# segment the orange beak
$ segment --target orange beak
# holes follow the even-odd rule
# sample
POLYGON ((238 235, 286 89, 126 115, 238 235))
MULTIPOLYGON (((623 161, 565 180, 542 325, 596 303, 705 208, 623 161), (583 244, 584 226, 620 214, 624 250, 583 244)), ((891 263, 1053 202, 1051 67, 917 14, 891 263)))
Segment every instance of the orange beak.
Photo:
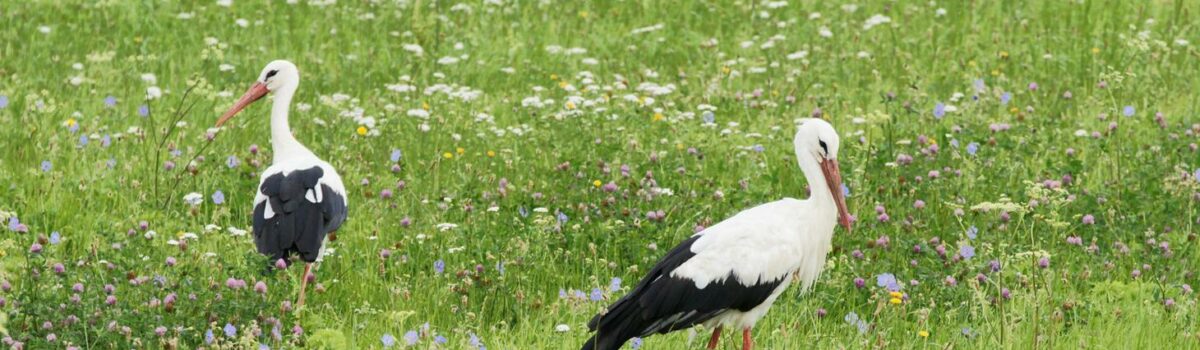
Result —
POLYGON ((266 85, 260 82, 255 82, 231 108, 220 117, 216 124, 216 127, 220 127, 238 113, 252 103, 260 99, 267 94, 269 90, 266 85))
POLYGON ((820 166, 826 180, 829 189, 833 197, 838 213, 839 224, 846 228, 848 232, 852 232, 850 216, 842 188, 842 182, 839 165, 836 160, 831 160, 825 159, 820 166))

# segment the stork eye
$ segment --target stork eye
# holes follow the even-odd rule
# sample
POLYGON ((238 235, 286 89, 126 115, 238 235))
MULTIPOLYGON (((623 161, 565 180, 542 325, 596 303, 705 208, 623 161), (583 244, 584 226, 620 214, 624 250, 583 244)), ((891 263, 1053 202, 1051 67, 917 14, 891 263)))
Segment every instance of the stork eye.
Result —
POLYGON ((824 141, 820 140, 818 140, 819 142, 819 146, 821 147, 825 154, 828 154, 829 152, 827 145, 824 141))
POLYGON ((269 79, 274 76, 278 73, 278 70, 271 70, 266 74, 265 79, 269 79))

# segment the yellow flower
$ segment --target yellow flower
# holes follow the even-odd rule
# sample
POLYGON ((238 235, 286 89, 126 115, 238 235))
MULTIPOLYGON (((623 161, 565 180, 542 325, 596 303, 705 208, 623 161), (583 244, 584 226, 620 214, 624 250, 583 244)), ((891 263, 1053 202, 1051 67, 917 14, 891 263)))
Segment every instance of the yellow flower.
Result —
POLYGON ((722 73, 725 74, 729 74, 731 70, 728 66, 723 66, 722 69, 722 73))
POLYGON ((456 152, 460 155, 464 154, 465 153, 465 149, 461 147, 457 147, 459 148, 456 148, 456 152))
POLYGON ((358 135, 363 136, 365 136, 367 133, 367 128, 363 126, 359 126, 356 131, 358 135))
POLYGON ((904 295, 902 293, 895 291, 893 291, 889 293, 889 296, 892 298, 900 298, 904 295))
POLYGON ((975 67, 977 63, 976 62, 975 60, 971 60, 967 62, 970 67, 975 67))
POLYGON ((70 127, 74 126, 78 123, 77 122, 74 118, 68 118, 64 124, 65 126, 70 127))
POLYGON ((558 80, 558 78, 559 78, 557 74, 551 74, 550 77, 551 80, 558 80))
POLYGON ((928 337, 930 333, 928 331, 924 330, 920 331, 919 330, 918 335, 921 337, 926 338, 928 337))
POLYGON ((676 146, 677 150, 682 150, 684 149, 684 145, 681 143, 677 143, 676 146))
POLYGON ((490 150, 487 151, 487 156, 490 157, 494 157, 496 153, 494 151, 490 150))
POLYGON ((426 102, 422 102, 422 109, 426 110, 426 111, 430 110, 430 105, 426 102))
POLYGON ((1097 47, 1093 47, 1091 50, 1092 54, 1099 54, 1101 50, 1097 47))
POLYGON ((565 81, 560 81, 559 84, 558 84, 560 88, 565 89, 567 88, 569 84, 564 80, 565 81))
POLYGON ((568 110, 572 110, 576 108, 576 106, 574 102, 569 101, 566 103, 566 107, 568 110))
POLYGON ((902 301, 900 298, 896 298, 894 297, 890 299, 889 302, 890 303, 894 305, 898 305, 902 303, 902 301))
POLYGON ((1011 107, 1013 108, 1010 108, 1010 113, 1015 114, 1017 114, 1019 111, 1019 109, 1015 107, 1011 107))
POLYGON ((1006 51, 1000 51, 999 53, 999 57, 1002 59, 1006 59, 1009 57, 1009 53, 1006 51))
POLYGON ((443 155, 444 158, 447 159, 451 159, 454 157, 453 153, 449 152, 444 152, 443 155))
POLYGON ((653 120, 656 121, 661 121, 665 119, 665 118, 661 112, 656 112, 653 117, 653 120))
POLYGON ((602 184, 603 183, 599 180, 594 180, 593 183, 594 187, 600 187, 602 184))
POLYGON ((998 76, 1000 75, 1000 71, 998 70, 992 70, 991 73, 992 76, 998 76))

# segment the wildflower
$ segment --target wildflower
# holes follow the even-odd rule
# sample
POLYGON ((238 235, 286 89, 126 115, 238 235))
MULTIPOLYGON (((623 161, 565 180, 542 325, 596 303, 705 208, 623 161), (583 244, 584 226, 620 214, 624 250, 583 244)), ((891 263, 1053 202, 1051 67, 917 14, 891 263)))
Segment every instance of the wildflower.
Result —
POLYGON ((228 337, 232 338, 236 336, 237 334, 237 328, 228 322, 223 328, 224 334, 228 337))
POLYGON ((165 264, 169 267, 171 267, 177 264, 176 258, 172 257, 167 257, 165 261, 165 264))
POLYGON ((1033 82, 1029 83, 1028 87, 1030 91, 1037 91, 1039 87, 1039 86, 1036 82, 1033 82))
POLYGON ((1007 105, 1011 100, 1012 96, 1010 92, 1004 92, 1001 96, 1001 97, 1000 101, 1002 105, 1007 105))
POLYGON ((975 256, 975 247, 968 245, 962 245, 960 248, 959 255, 965 260, 969 260, 975 256))
POLYGON ((922 337, 923 338, 928 338, 930 334, 929 332, 925 330, 922 330, 918 332, 918 336, 922 337))
POLYGON ((972 156, 976 154, 978 150, 980 145, 976 142, 972 142, 966 146, 966 150, 968 154, 972 156))
POLYGON ((434 262, 434 269, 437 274, 441 274, 444 272, 445 266, 445 262, 440 259, 434 262))
POLYGON ((138 108, 137 112, 139 116, 145 117, 149 115, 150 114, 150 110, 148 105, 140 105, 138 108))
POLYGON ((385 348, 389 348, 395 345, 395 343, 396 339, 390 334, 386 333, 381 337, 381 341, 384 347, 385 348))
POLYGON ((977 236, 979 229, 975 226, 973 225, 967 229, 966 234, 969 239, 973 240, 977 238, 977 236))
POLYGON ((57 231, 53 231, 55 232, 52 232, 49 238, 49 243, 53 245, 57 245, 57 244, 61 243, 61 234, 57 231))
POLYGON ((643 343, 643 341, 640 337, 636 337, 630 340, 630 342, 631 348, 635 350, 640 349, 643 343))
POLYGON ((199 206, 202 202, 202 196, 198 193, 193 192, 184 196, 183 199, 185 202, 191 206, 199 206))
POLYGON ((452 159, 454 155, 450 152, 444 152, 443 154, 443 158, 448 159, 452 159))
POLYGON ((52 164, 49 160, 45 160, 41 163, 40 169, 44 172, 50 172, 52 169, 52 164))
POLYGON ((240 163, 237 157, 232 155, 231 155, 227 157, 226 166, 231 169, 236 168, 240 163))
POLYGON ((945 115, 946 107, 944 103, 939 102, 935 106, 933 112, 934 117, 938 119, 941 119, 945 115))
POLYGON ((215 339, 212 329, 208 329, 205 333, 204 340, 205 344, 210 346, 215 339))
POLYGON ((1087 225, 1093 225, 1095 222, 1095 218, 1092 214, 1088 214, 1083 216, 1081 220, 1082 224, 1087 225))
POLYGON ((211 195, 212 201, 215 204, 219 205, 224 203, 225 201, 225 196, 222 191, 218 190, 211 195))
POLYGON ((615 277, 611 280, 609 288, 610 292, 614 292, 618 291, 621 287, 622 279, 618 277, 615 277))
POLYGON ((0 109, 2 109, 6 108, 9 104, 9 100, 8 96, 4 95, 0 95, 0 109))
POLYGON ((900 286, 894 274, 889 273, 885 273, 877 276, 877 283, 876 283, 878 287, 884 287, 893 292, 899 291, 901 287, 900 286))
POLYGON ((602 182, 599 180, 594 180, 592 184, 593 184, 593 186, 598 188, 602 186, 602 182))
POLYGON ((254 288, 255 292, 261 294, 265 294, 267 291, 267 286, 265 282, 263 281, 259 281, 255 284, 254 288))
POLYGON ((1134 106, 1128 105, 1124 107, 1122 112, 1124 116, 1128 117, 1132 117, 1135 113, 1135 109, 1134 106))
POLYGON ((411 330, 407 332, 406 332, 404 336, 402 337, 404 338, 406 343, 410 346, 414 345, 418 342, 419 338, 419 333, 415 331, 411 330))
POLYGON ((391 154, 390 159, 393 162, 399 162, 402 157, 402 152, 398 149, 393 149, 391 154))
POLYGON ((923 209, 925 206, 925 202, 922 200, 916 200, 913 205, 914 208, 919 209, 923 209))
POLYGON ((40 253, 43 249, 42 245, 38 243, 35 242, 30 246, 29 251, 31 253, 36 254, 40 253))
POLYGON ((590 300, 593 301, 599 301, 603 300, 603 294, 602 290, 598 288, 595 288, 591 291, 590 296, 590 300))
POLYGON ((863 288, 865 285, 865 281, 864 279, 860 277, 856 277, 853 281, 854 284, 856 288, 863 288))
POLYGON ((280 258, 281 259, 277 259, 274 265, 276 268, 282 270, 282 269, 286 269, 288 266, 287 262, 284 259, 280 258))
POLYGON ((365 136, 366 135, 368 130, 367 129, 365 126, 360 126, 356 129, 356 133, 361 136, 365 136))
POLYGON ((1043 257, 1038 260, 1038 264, 1039 268, 1043 268, 1044 269, 1049 267, 1050 262, 1048 258, 1049 257, 1043 257))

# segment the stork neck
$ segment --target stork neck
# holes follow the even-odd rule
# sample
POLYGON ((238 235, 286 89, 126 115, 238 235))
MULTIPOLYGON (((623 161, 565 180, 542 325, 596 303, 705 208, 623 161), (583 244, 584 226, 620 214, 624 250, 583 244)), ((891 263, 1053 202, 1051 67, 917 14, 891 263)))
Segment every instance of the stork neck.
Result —
POLYGON ((810 190, 810 195, 809 199, 818 204, 818 208, 836 213, 836 206, 833 199, 833 195, 827 184, 826 179, 817 160, 808 152, 802 152, 798 149, 797 151, 799 164, 804 174, 810 190))
POLYGON ((271 126, 272 142, 274 158, 276 163, 280 160, 289 156, 304 153, 307 151, 295 138, 290 129, 288 117, 290 104, 295 91, 295 87, 284 87, 275 92, 271 114, 271 126))

